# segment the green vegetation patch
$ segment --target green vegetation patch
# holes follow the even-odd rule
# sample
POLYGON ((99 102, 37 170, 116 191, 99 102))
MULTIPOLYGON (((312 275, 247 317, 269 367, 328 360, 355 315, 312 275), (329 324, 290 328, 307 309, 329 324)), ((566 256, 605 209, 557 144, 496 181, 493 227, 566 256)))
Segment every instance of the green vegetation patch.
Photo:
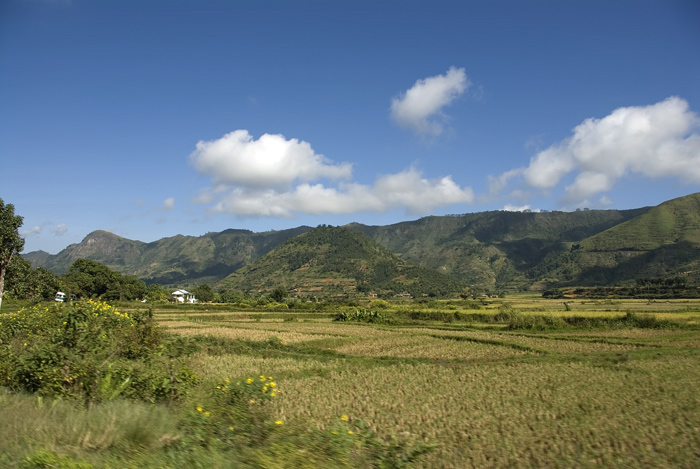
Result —
POLYGON ((179 359, 183 339, 171 339, 163 334, 148 312, 123 313, 106 303, 88 300, 64 305, 36 306, 0 316, 0 382, 13 389, 37 393, 44 396, 76 397, 89 401, 109 400, 121 395, 148 401, 178 398, 196 380, 194 373, 179 359))

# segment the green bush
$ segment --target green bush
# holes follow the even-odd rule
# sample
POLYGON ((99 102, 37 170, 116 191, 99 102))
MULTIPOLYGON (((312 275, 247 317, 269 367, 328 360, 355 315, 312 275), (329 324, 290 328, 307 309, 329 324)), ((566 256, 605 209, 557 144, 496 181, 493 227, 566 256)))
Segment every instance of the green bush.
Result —
POLYGON ((347 321, 372 323, 379 324, 390 322, 384 315, 380 313, 362 309, 357 309, 351 312, 346 312, 344 311, 339 313, 335 316, 334 321, 339 321, 343 322, 347 321))
POLYGON ((36 306, 24 309, 12 314, 0 316, 0 382, 13 389, 37 393, 41 395, 82 398, 88 401, 110 400, 120 396, 150 401, 178 398, 196 379, 196 375, 177 358, 183 351, 181 341, 169 341, 152 319, 150 312, 124 313, 105 303, 88 300, 74 303, 54 305, 49 307, 36 306))
POLYGON ((368 305, 370 309, 387 309, 390 307, 390 303, 388 301, 380 299, 376 299, 371 301, 368 305))

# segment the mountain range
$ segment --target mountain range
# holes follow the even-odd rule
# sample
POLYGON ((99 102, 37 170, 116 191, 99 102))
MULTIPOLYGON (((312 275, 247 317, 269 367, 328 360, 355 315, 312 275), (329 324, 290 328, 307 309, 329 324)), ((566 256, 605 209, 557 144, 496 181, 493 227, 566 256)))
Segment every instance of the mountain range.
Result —
POLYGON ((505 290, 572 285, 609 285, 627 282, 639 277, 660 277, 685 274, 697 279, 700 262, 700 192, 665 202, 657 206, 626 210, 580 210, 573 212, 520 212, 492 211, 458 215, 434 216, 383 226, 371 226, 354 223, 341 227, 301 227, 261 233, 232 229, 196 237, 179 235, 147 243, 127 239, 105 231, 96 231, 55 255, 37 251, 23 255, 36 267, 41 266, 60 274, 66 272, 76 259, 86 258, 100 262, 119 272, 136 276, 148 283, 183 286, 205 283, 244 290, 266 290, 280 284, 288 288, 341 292, 377 290, 407 291, 420 285, 423 292, 434 291, 438 283, 457 290, 463 286, 505 290))

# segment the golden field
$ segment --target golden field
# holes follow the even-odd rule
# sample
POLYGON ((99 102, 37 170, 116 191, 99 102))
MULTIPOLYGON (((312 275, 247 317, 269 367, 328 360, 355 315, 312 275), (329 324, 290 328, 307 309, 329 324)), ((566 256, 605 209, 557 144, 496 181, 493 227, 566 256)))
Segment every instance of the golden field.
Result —
MULTIPOLYGON (((436 445, 433 451, 420 457, 417 467, 696 467, 700 457, 700 330, 695 326, 700 318, 700 302, 669 302, 659 303, 620 301, 617 305, 570 302, 566 312, 561 301, 517 298, 487 304, 481 313, 496 314, 505 307, 525 315, 616 317, 628 310, 678 322, 679 326, 656 328, 584 328, 570 327, 541 331, 510 330, 502 325, 460 321, 410 321, 382 324, 332 322, 331 314, 299 315, 292 313, 211 312, 200 309, 156 312, 161 324, 175 333, 207 335, 272 346, 216 356, 200 352, 191 357, 192 367, 209 380, 273 374, 284 393, 274 404, 274 411, 282 421, 300 422, 322 428, 341 415, 364 421, 381 436, 436 445)), ((471 313, 452 306, 444 311, 471 313)))

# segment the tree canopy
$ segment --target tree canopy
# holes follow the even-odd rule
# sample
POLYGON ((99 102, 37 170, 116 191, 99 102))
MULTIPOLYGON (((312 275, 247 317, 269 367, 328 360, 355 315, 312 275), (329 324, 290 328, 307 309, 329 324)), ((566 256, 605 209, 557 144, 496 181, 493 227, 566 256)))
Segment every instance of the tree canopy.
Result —
POLYGON ((0 308, 2 303, 2 298, 4 294, 4 283, 5 273, 11 261, 15 254, 21 252, 24 246, 24 240, 19 233, 19 229, 23 223, 23 217, 15 214, 15 209, 13 204, 6 204, 0 198, 0 308))
POLYGON ((106 300, 132 300, 145 297, 148 292, 145 283, 134 276, 126 275, 113 271, 101 263, 87 259, 78 259, 72 265, 68 273, 63 277, 66 289, 80 297, 99 297, 106 300))

